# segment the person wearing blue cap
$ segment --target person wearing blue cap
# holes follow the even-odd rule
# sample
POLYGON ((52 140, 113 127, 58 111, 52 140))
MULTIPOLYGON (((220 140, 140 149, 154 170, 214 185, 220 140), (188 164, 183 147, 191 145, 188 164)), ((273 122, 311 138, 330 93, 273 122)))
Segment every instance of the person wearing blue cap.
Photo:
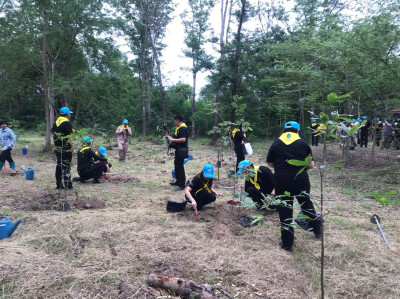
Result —
POLYGON ((132 131, 131 127, 128 126, 128 121, 129 120, 125 119, 122 121, 122 125, 118 126, 116 130, 117 139, 119 154, 119 161, 122 162, 126 162, 126 155, 128 150, 129 142, 129 137, 132 136, 132 131))
POLYGON ((369 130, 372 124, 371 123, 367 118, 366 116, 362 116, 363 120, 361 124, 360 133, 360 147, 363 147, 364 144, 366 148, 368 144, 368 140, 369 130))
MULTIPOLYGON (((244 190, 253 201, 256 205, 257 209, 263 208, 264 204, 263 200, 264 198, 262 194, 266 196, 271 195, 275 195, 275 187, 274 176, 272 172, 268 167, 262 166, 254 166, 249 160, 244 160, 239 163, 237 174, 241 174, 242 173, 246 175, 246 179, 245 186, 244 190)), ((273 209, 277 208, 274 206, 268 206, 269 208, 273 209)))
MULTIPOLYGON (((288 206, 279 205, 278 209, 281 226, 281 248, 288 251, 292 251, 292 247, 294 242, 294 230, 291 224, 293 217, 293 197, 295 197, 301 206, 303 213, 312 219, 308 224, 317 238, 321 238, 321 230, 320 223, 317 219, 317 215, 312 202, 309 197, 310 191, 310 183, 307 171, 299 172, 302 167, 289 164, 287 161, 291 159, 304 161, 307 157, 312 156, 312 151, 310 146, 299 137, 300 126, 297 122, 291 121, 285 124, 284 128, 284 132, 278 139, 274 141, 269 150, 267 157, 267 162, 269 166, 275 169, 275 192, 277 196, 281 196, 280 199, 286 202, 288 206), (286 195, 288 191, 291 196, 286 195)), ((306 168, 310 169, 314 167, 314 161, 306 168)))
POLYGON ((311 135, 312 139, 312 146, 318 146, 319 136, 318 130, 319 124, 318 124, 316 119, 313 119, 312 122, 311 127, 312 131, 311 135))
POLYGON ((74 146, 72 138, 70 137, 73 132, 73 129, 70 120, 72 112, 68 107, 62 107, 60 110, 60 116, 56 120, 53 126, 52 130, 55 148, 54 152, 55 152, 57 159, 57 163, 55 175, 56 179, 56 189, 62 189, 67 188, 74 191, 70 177, 70 173, 72 157, 72 154, 74 150, 74 146))
POLYGON ((15 163, 12 158, 11 156, 11 152, 14 148, 14 144, 16 140, 16 136, 10 128, 8 128, 8 124, 7 122, 3 120, 4 121, 0 121, 0 142, 1 146, 0 161, 0 173, 4 167, 5 161, 9 161, 8 162, 11 169, 15 170, 15 163))
POLYGON ((217 196, 223 196, 223 194, 218 192, 212 187, 214 175, 214 167, 210 164, 205 164, 202 171, 193 178, 188 185, 185 190, 185 196, 186 200, 190 201, 194 209, 200 210, 206 205, 215 201, 217 196))
MULTIPOLYGON (((94 153, 97 155, 104 158, 107 158, 106 148, 105 147, 101 147, 94 153)), ((107 167, 105 171, 103 173, 103 178, 107 180, 108 180, 108 176, 105 174, 110 172, 110 168, 112 167, 112 164, 107 161, 106 166, 107 167)), ((94 163, 99 163, 99 161, 95 161, 94 163)))
POLYGON ((80 178, 80 182, 84 183, 87 180, 93 178, 93 184, 103 183, 100 179, 103 173, 107 171, 107 158, 96 155, 94 151, 91 148, 93 140, 89 136, 85 136, 82 140, 82 146, 78 153, 78 157, 77 170, 80 178))

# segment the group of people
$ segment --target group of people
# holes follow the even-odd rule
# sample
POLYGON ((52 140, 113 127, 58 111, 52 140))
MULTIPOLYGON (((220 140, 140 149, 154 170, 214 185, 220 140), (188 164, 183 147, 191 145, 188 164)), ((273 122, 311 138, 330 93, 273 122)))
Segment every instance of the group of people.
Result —
MULTIPOLYGON (((60 115, 56 120, 52 129, 55 148, 54 152, 57 159, 56 171, 55 175, 56 179, 56 189, 65 189, 74 190, 72 182, 77 181, 83 183, 92 178, 94 184, 102 183, 101 177, 107 179, 107 174, 112 166, 107 159, 106 147, 100 147, 96 152, 92 149, 93 139, 88 136, 84 136, 80 143, 80 148, 75 148, 72 136, 74 131, 70 119, 73 112, 67 107, 60 108, 60 115), (73 153, 77 153, 77 170, 79 177, 72 179, 70 174, 72 157, 73 153)), ((129 144, 129 137, 132 136, 132 130, 128 124, 128 120, 124 119, 121 125, 117 127, 116 131, 120 162, 126 162, 126 156, 129 144)))
MULTIPOLYGON (((301 166, 296 166, 287 162, 292 159, 304 161, 308 157, 313 156, 310 146, 299 137, 300 126, 297 122, 291 121, 285 124, 282 135, 274 141, 269 150, 266 162, 274 171, 265 166, 258 166, 245 159, 243 149, 246 133, 241 126, 231 131, 230 136, 236 155, 236 174, 246 174, 245 191, 254 202, 257 209, 272 208, 278 210, 281 227, 281 248, 288 251, 292 250, 294 239, 294 231, 291 225, 293 218, 293 201, 295 197, 300 204, 303 214, 309 217, 309 226, 318 239, 321 235, 320 223, 310 197, 310 181, 306 170, 301 172, 301 166), (281 204, 274 206, 270 205, 266 200, 270 195, 280 199, 281 204)), ((77 169, 79 176, 76 180, 83 182, 93 178, 93 183, 101 183, 101 177, 106 178, 111 166, 107 158, 106 148, 101 147, 96 151, 92 150, 93 140, 90 136, 84 136, 80 143, 80 148, 76 147, 71 136, 74 132, 70 120, 72 112, 68 107, 62 107, 60 111, 60 115, 56 120, 52 129, 54 135, 55 153, 57 158, 56 175, 56 188, 74 190, 70 177, 71 163, 73 153, 77 153, 77 169)), ((165 133, 165 137, 169 142, 171 148, 175 149, 174 166, 175 164, 176 181, 170 184, 176 186, 175 191, 184 191, 186 201, 191 202, 194 209, 200 210, 206 205, 215 201, 217 196, 224 196, 213 188, 214 168, 211 164, 204 165, 201 172, 191 179, 187 187, 184 165, 184 159, 188 158, 188 130, 181 115, 176 115, 173 120, 176 127, 173 137, 165 133)), ((0 138, 2 145, 2 151, 0 155, 0 166, 4 165, 4 161, 9 161, 11 169, 16 167, 12 159, 10 154, 15 142, 15 136, 7 126, 7 122, 1 122, 0 138)), ((124 119, 116 131, 118 141, 119 157, 119 162, 125 162, 130 138, 132 131, 128 124, 128 120, 124 119)), ((307 169, 313 168, 314 162, 313 160, 307 169)))

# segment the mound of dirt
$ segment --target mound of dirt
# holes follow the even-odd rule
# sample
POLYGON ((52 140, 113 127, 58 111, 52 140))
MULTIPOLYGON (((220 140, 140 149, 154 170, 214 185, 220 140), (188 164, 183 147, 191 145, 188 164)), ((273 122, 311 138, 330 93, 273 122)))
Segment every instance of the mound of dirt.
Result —
POLYGON ((128 174, 123 174, 121 175, 110 175, 108 180, 110 183, 117 184, 121 184, 133 182, 141 182, 139 181, 141 180, 136 177, 132 176, 128 174))
POLYGON ((78 209, 102 209, 106 207, 106 205, 104 201, 99 199, 93 198, 79 198, 71 203, 72 207, 78 209))
POLYGON ((78 209, 101 209, 106 207, 105 202, 99 199, 93 198, 87 198, 71 199, 69 200, 64 198, 63 192, 53 191, 55 192, 42 192, 34 194, 30 197, 20 198, 15 199, 10 203, 10 207, 19 210, 35 211, 44 210, 58 210, 58 205, 61 201, 64 202, 70 203, 73 208, 78 209))

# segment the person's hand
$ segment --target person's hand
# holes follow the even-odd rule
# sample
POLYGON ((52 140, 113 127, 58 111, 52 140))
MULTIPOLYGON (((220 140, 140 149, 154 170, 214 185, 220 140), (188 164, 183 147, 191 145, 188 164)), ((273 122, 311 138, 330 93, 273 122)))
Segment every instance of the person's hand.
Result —
POLYGON ((224 195, 221 193, 217 193, 215 194, 219 197, 223 197, 224 195))
POLYGON ((8 145, 7 150, 11 150, 12 149, 10 145, 9 147, 8 145))
POLYGON ((197 208, 197 203, 194 199, 192 202, 193 209, 196 210, 197 208))
POLYGON ((73 152, 75 154, 77 154, 77 149, 73 149, 72 153, 73 152))
POLYGON ((174 139, 172 137, 167 134, 164 136, 168 139, 167 140, 171 141, 174 139))

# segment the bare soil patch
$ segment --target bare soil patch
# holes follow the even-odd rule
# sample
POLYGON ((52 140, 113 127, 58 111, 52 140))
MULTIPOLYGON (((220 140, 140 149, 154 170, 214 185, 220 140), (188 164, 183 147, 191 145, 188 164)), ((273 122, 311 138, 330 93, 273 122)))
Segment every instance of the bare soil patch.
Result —
POLYGON ((134 176, 132 176, 128 174, 112 174, 114 175, 109 175, 109 179, 107 180, 111 183, 116 184, 121 184, 133 182, 140 182, 140 179, 134 176))

